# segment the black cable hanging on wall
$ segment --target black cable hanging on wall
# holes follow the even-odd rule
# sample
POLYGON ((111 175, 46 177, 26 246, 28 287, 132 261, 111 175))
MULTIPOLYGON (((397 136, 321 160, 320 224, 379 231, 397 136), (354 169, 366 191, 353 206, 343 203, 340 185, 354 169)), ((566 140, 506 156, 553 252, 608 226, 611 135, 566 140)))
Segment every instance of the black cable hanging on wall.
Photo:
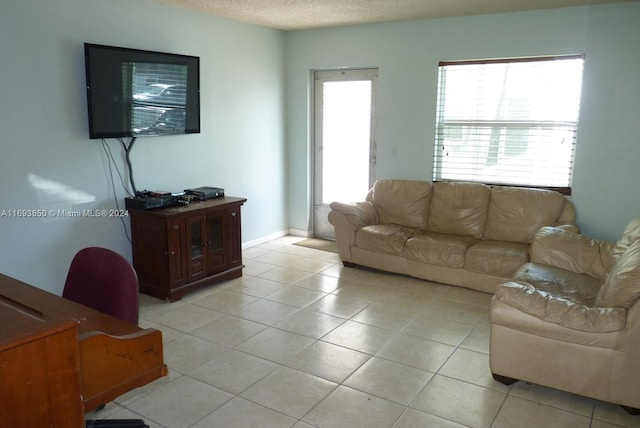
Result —
POLYGON ((125 152, 126 163, 127 163, 129 179, 134 196, 140 196, 135 185, 133 174, 132 166, 130 158, 130 153, 137 138, 133 136, 129 142, 128 146, 123 138, 118 138, 125 152))

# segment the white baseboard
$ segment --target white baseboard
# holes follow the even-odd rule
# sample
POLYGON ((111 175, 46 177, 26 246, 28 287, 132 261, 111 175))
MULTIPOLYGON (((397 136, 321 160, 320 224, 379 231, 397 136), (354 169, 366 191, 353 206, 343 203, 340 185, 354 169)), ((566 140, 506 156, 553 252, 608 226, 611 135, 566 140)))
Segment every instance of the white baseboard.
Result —
POLYGON ((286 230, 282 230, 284 231, 277 232, 257 239, 250 241, 242 243, 242 249, 244 250, 248 248, 253 247, 278 238, 288 235, 290 233, 286 230))
POLYGON ((246 242, 242 243, 242 249, 244 250, 264 243, 273 240, 289 235, 294 236, 308 238, 313 237, 313 232, 299 229, 291 228, 290 229, 281 231, 253 240, 246 242))
POLYGON ((313 237, 313 235, 312 231, 304 230, 300 229, 290 228, 289 231, 289 235, 307 238, 313 237))

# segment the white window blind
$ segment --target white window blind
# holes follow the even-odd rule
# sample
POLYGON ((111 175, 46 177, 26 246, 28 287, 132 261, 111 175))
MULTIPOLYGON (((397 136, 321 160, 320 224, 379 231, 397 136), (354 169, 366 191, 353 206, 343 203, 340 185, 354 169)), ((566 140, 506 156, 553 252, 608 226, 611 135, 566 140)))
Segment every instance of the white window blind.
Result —
POLYGON ((578 120, 584 57, 574 56, 440 63, 434 161, 434 180, 462 180, 498 184, 559 188, 570 188, 572 176, 578 120))

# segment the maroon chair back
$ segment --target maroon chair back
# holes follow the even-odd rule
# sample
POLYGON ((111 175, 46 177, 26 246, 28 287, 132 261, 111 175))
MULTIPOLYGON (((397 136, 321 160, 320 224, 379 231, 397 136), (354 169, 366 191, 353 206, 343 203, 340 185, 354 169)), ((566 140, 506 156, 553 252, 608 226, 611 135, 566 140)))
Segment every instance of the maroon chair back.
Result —
POLYGON ((138 280, 136 272, 128 261, 120 255, 108 249, 96 247, 90 247, 81 250, 75 255, 71 263, 63 292, 63 297, 133 324, 138 325, 138 280))

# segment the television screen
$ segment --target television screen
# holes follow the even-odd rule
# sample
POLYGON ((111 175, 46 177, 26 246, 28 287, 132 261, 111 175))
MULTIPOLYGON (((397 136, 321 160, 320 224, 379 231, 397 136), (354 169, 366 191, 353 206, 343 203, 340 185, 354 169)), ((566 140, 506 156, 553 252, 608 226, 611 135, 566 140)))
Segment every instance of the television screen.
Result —
POLYGON ((200 133, 199 95, 199 57, 91 44, 85 43, 85 58, 90 139, 102 138, 131 137, 200 133))

